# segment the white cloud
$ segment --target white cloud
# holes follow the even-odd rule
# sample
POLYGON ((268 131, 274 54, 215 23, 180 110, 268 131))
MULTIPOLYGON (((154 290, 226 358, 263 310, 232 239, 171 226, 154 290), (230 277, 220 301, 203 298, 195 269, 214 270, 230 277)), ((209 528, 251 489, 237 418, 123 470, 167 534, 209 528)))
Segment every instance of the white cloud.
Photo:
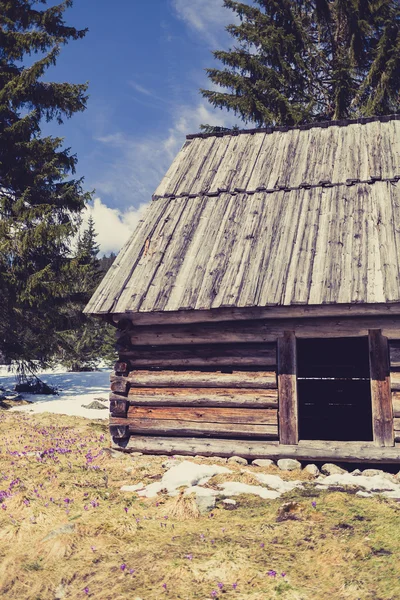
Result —
POLYGON ((215 47, 220 47, 225 45, 225 39, 227 35, 224 28, 229 24, 238 22, 238 18, 236 14, 223 6, 223 0, 172 0, 172 5, 178 17, 187 24, 190 28, 198 33, 201 33, 202 37, 206 39, 209 44, 215 47))
POLYGON ((111 196, 119 206, 138 206, 143 203, 147 203, 185 140, 185 134, 198 132, 201 123, 226 126, 232 123, 232 118, 224 111, 215 111, 207 106, 204 100, 194 105, 182 105, 171 108, 171 127, 158 135, 150 134, 141 138, 128 135, 120 131, 96 138, 103 144, 105 150, 112 148, 109 154, 113 157, 111 162, 99 180, 94 183, 96 190, 101 196, 106 195, 111 196))
POLYGON ((86 227, 89 217, 92 216, 97 236, 96 240, 100 247, 101 254, 108 254, 111 252, 118 252, 122 246, 128 239, 136 227, 139 221, 142 217, 147 205, 143 203, 137 208, 131 207, 124 211, 108 207, 102 202, 100 198, 96 198, 92 206, 88 206, 83 215, 82 230, 86 227))

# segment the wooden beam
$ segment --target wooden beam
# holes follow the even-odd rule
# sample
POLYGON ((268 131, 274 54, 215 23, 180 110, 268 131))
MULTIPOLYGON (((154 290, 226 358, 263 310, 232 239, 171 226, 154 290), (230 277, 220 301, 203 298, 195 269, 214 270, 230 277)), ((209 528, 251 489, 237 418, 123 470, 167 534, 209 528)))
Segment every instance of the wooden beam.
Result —
POLYGON ((131 388, 128 395, 128 399, 132 405, 141 406, 186 406, 203 407, 250 408, 277 408, 278 404, 278 391, 266 389, 245 389, 241 390, 237 389, 211 388, 131 388))
POLYGON ((392 391, 392 398, 393 412, 393 416, 396 417, 400 417, 400 391, 392 391))
POLYGON ((376 447, 373 443, 324 441, 300 441, 298 445, 284 445, 273 442, 254 441, 231 439, 213 439, 166 437, 145 437, 133 434, 128 440, 122 440, 118 443, 114 443, 113 447, 128 452, 141 452, 149 454, 179 454, 191 456, 195 455, 228 457, 234 455, 238 455, 248 459, 263 458, 269 458, 275 460, 282 458, 294 458, 307 461, 324 461, 359 463, 383 463, 400 464, 400 447, 376 447))
POLYGON ((373 422, 373 435, 374 441, 377 446, 394 446, 393 420, 393 411, 390 380, 389 353, 388 341, 382 334, 381 330, 369 330, 369 353, 371 384, 372 414, 373 422))
POLYGON ((398 340, 392 340, 394 341, 390 341, 389 345, 390 349, 390 363, 392 368, 395 367, 400 367, 400 341, 398 340))
POLYGON ((145 434, 151 436, 158 435, 162 435, 183 437, 187 436, 212 437, 232 437, 241 438, 256 437, 266 439, 277 439, 278 435, 278 429, 277 424, 229 423, 204 422, 199 420, 191 421, 183 421, 178 419, 122 418, 110 417, 110 430, 114 430, 116 427, 125 428, 124 435, 126 435, 126 429, 131 434, 145 434))
POLYGON ((296 338, 294 332, 285 332, 283 336, 278 339, 278 375, 279 419, 279 438, 281 444, 298 444, 298 412, 297 389, 297 368, 296 345, 296 338))
POLYGON ((400 316, 366 316, 351 316, 307 317, 279 319, 267 319, 196 323, 192 324, 159 325, 145 326, 134 326, 132 330, 120 332, 120 344, 137 346, 154 345, 179 345, 251 343, 273 342, 286 331, 294 331, 297 338, 334 337, 354 337, 367 336, 370 329, 381 329, 388 338, 400 338, 400 316))
MULTIPOLYGON (((159 371, 138 370, 130 372, 124 381, 128 382, 131 388, 141 387, 148 388, 156 388, 169 387, 176 388, 180 387, 187 388, 215 388, 262 389, 277 389, 277 379, 275 371, 236 371, 231 373, 192 371, 159 371)), ((113 382, 118 380, 117 376, 111 375, 111 381, 113 382)))
POLYGON ((209 345, 189 346, 166 346, 154 347, 144 346, 140 347, 136 346, 126 350, 120 351, 120 356, 125 362, 129 362, 130 370, 134 370, 138 367, 155 367, 163 369, 181 367, 210 367, 215 368, 219 366, 263 367, 276 365, 276 343, 264 344, 209 345))
POLYGON ((287 306, 251 307, 242 307, 220 308, 208 310, 189 310, 114 314, 113 319, 115 323, 127 318, 137 325, 154 325, 182 323, 215 322, 222 321, 283 318, 338 316, 361 316, 372 315, 383 316, 400 315, 400 303, 385 303, 369 304, 356 303, 352 304, 297 305, 287 306))
POLYGON ((400 372, 391 370, 390 375, 391 385, 391 389, 393 390, 400 391, 400 372))
POLYGON ((140 407, 131 405, 128 409, 127 418, 132 419, 179 420, 183 425, 188 421, 211 423, 246 424, 266 424, 277 425, 277 409, 257 409, 235 408, 207 407, 140 407))

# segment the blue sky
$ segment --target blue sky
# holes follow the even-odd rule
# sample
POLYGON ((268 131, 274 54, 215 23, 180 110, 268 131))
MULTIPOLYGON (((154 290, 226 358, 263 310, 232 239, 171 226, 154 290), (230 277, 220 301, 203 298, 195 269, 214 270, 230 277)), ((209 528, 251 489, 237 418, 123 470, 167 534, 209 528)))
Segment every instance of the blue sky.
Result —
POLYGON ((201 123, 232 125, 238 121, 234 116, 212 108, 200 95, 199 87, 209 87, 204 68, 216 65, 210 50, 229 46, 229 38, 223 28, 235 19, 233 13, 222 6, 221 0, 97 0, 75 0, 74 6, 65 13, 66 22, 78 28, 89 27, 87 37, 63 48, 56 66, 48 71, 47 78, 58 81, 89 82, 89 102, 86 112, 74 116, 61 127, 54 124, 44 125, 43 132, 63 136, 68 147, 79 156, 78 175, 84 176, 86 189, 96 189, 92 211, 102 252, 117 251, 135 226, 159 181, 184 141, 186 134, 198 131, 201 123))

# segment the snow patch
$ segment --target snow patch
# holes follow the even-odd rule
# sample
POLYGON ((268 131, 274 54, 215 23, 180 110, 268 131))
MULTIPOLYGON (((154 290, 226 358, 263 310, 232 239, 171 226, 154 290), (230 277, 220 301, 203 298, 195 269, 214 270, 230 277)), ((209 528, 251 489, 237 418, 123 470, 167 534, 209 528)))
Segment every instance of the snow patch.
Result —
MULTIPOLYGON (((35 414, 47 412, 52 413, 84 417, 90 419, 108 419, 110 411, 98 409, 88 409, 81 406, 83 404, 88 404, 97 398, 102 397, 108 399, 110 369, 106 368, 93 372, 67 372, 61 365, 52 369, 38 371, 37 376, 50 386, 56 387, 59 391, 59 395, 46 395, 22 393, 23 398, 34 403, 32 404, 14 407, 8 410, 15 412, 24 412, 35 414)), ((7 366, 0 365, 0 386, 11 390, 15 384, 15 368, 10 370, 7 366)))
POLYGON ((230 473, 231 471, 225 467, 214 465, 201 465, 188 461, 184 461, 179 464, 174 466, 165 473, 160 481, 148 485, 142 490, 138 492, 138 495, 148 497, 155 497, 160 491, 165 489, 171 495, 176 495, 178 488, 183 487, 192 488, 204 484, 215 475, 223 473, 230 473))
POLYGON ((230 496, 235 496, 243 494, 249 494, 256 495, 264 499, 275 499, 280 497, 281 493, 277 491, 272 490, 259 486, 251 485, 243 483, 237 482, 227 482, 218 485, 225 495, 230 496))

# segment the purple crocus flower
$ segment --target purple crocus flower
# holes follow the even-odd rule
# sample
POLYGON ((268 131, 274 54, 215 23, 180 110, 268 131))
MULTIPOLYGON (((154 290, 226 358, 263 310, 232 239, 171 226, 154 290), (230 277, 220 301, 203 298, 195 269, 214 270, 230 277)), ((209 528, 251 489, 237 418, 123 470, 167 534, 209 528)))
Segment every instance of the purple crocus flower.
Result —
POLYGON ((167 584, 165 583, 163 583, 162 586, 166 591, 167 588, 167 584))
POLYGON ((236 582, 232 584, 232 587, 235 591, 237 587, 237 583, 236 582))
POLYGON ((217 585, 220 590, 222 590, 224 585, 222 582, 218 582, 218 583, 217 585))
POLYGON ((283 577, 287 576, 286 575, 286 572, 282 572, 281 575, 283 577))
POLYGON ((125 571, 126 567, 126 564, 124 563, 120 565, 120 569, 121 571, 125 571))
POLYGON ((212 597, 214 598, 218 596, 218 592, 215 590, 214 589, 211 593, 211 597, 212 597))
POLYGON ((272 577, 276 577, 277 574, 275 570, 269 570, 267 574, 268 576, 272 577))
POLYGON ((316 508, 316 501, 314 501, 311 503, 313 508, 316 508))
POLYGON ((85 587, 83 590, 83 591, 87 596, 89 593, 89 587, 85 587))

